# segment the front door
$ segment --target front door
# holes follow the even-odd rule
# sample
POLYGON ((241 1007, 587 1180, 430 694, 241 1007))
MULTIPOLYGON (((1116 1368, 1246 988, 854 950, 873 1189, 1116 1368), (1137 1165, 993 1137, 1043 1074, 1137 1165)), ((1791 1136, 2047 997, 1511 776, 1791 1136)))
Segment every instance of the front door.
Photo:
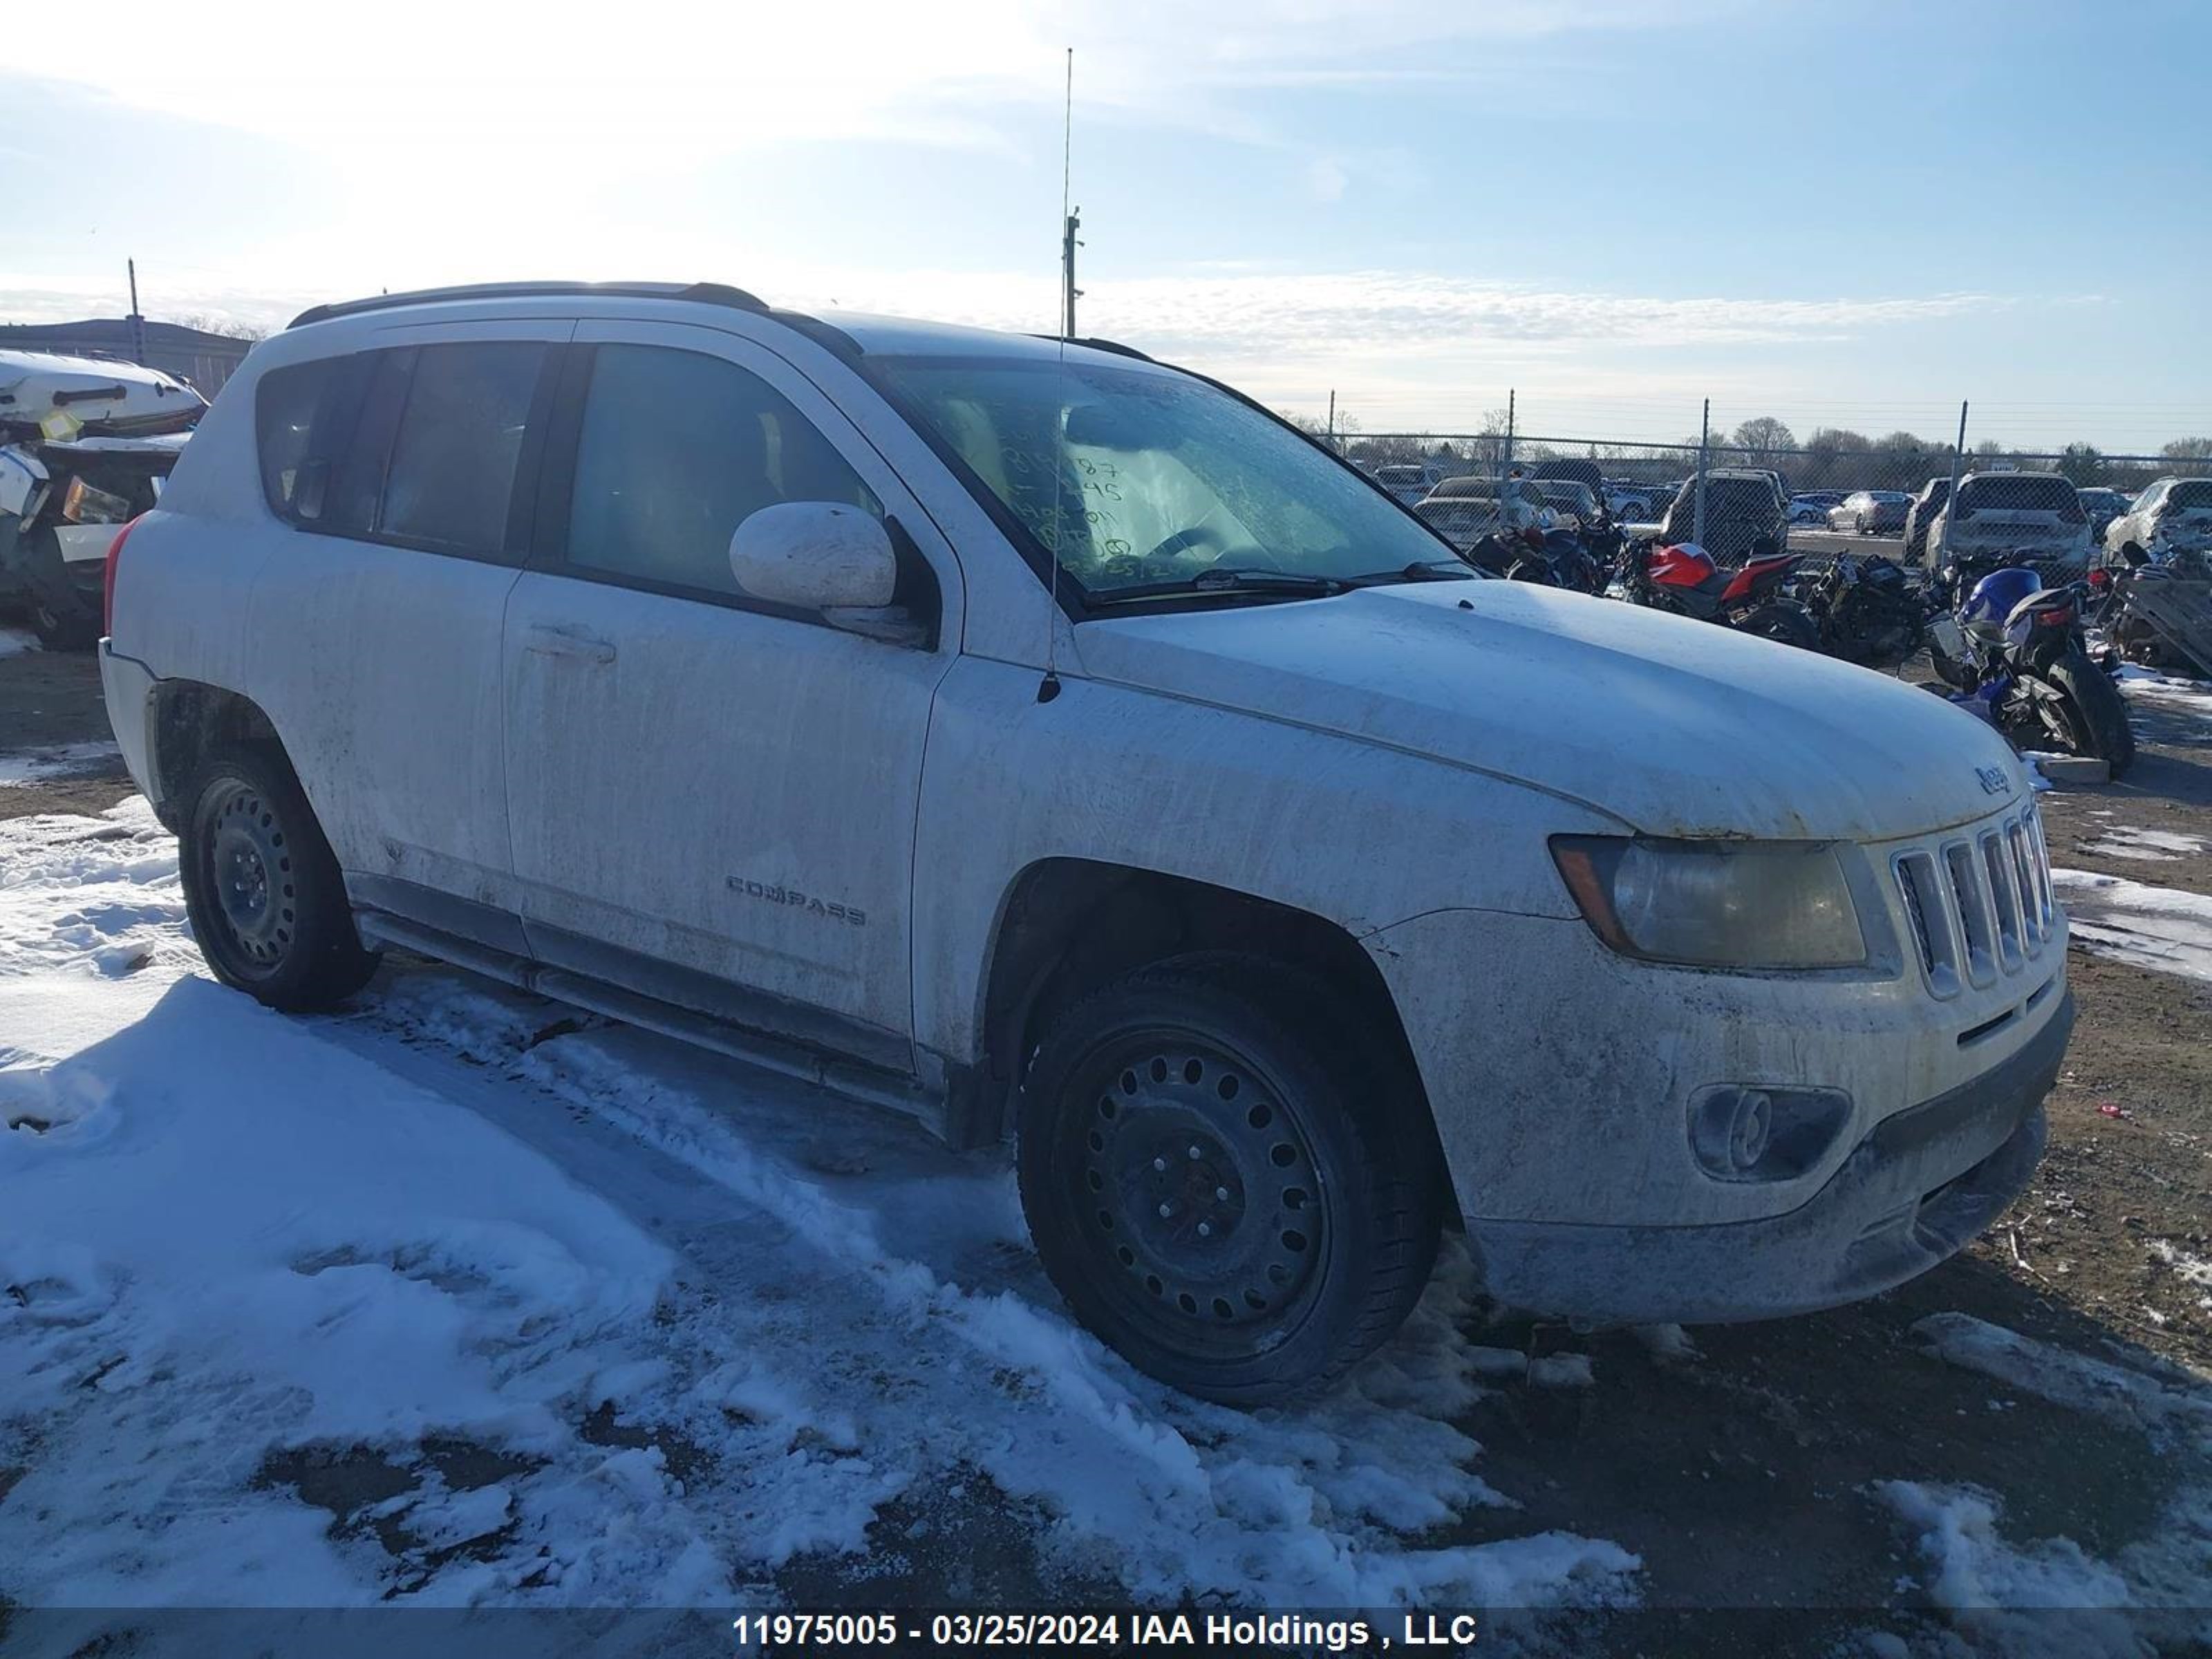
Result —
POLYGON ((720 330, 678 324, 583 324, 559 396, 538 516, 537 552, 508 600, 503 646, 510 833, 528 940, 540 959, 904 1070, 911 1065, 910 893, 916 804, 932 696, 957 640, 958 570, 896 478, 813 386, 765 346, 720 330), (749 514, 781 501, 837 501, 885 517, 942 604, 944 643, 921 647, 879 643, 740 592, 727 558, 731 534, 749 514))

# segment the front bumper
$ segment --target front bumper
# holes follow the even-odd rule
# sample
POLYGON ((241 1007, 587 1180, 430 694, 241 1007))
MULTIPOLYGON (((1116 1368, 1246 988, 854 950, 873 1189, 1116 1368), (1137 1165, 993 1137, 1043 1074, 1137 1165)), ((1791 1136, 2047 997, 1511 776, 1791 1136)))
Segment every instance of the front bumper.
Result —
POLYGON ((1510 1308, 1606 1324, 1657 1322, 1729 1322, 1807 1312, 1857 1300, 1895 1286, 1948 1259, 1990 1223, 2028 1183, 2045 1146, 2048 1126, 2042 1103, 2057 1076, 2075 1018, 2071 993, 2031 1040, 1983 1075, 1876 1123, 1810 1200, 1782 1216, 1713 1225, 1619 1226, 1469 1220, 1468 1236, 1491 1296, 1510 1308))

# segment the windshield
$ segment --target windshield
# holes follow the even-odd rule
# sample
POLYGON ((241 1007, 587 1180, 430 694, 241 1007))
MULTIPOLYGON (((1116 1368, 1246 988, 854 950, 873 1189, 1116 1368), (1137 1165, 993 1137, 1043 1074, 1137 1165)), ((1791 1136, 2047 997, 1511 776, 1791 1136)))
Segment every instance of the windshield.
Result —
POLYGON ((2072 484, 2063 478, 2028 474, 1981 476, 1963 482, 1960 489, 1960 506, 1962 515, 1987 511, 2013 511, 2054 513, 2079 518, 2081 509, 2078 496, 2072 484))
POLYGON ((1449 547, 1358 475, 1278 422, 1206 383, 1181 374, 1070 360, 927 356, 875 360, 874 365, 912 411, 1090 596, 1189 579, 1212 568, 1349 580, 1456 559, 1449 547))

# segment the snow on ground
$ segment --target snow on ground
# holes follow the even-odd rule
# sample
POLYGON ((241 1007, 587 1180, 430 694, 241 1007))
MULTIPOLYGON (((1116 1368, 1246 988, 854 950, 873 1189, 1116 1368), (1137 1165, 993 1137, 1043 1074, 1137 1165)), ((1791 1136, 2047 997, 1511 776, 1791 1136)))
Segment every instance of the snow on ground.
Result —
POLYGON ((2212 982, 2212 896, 2138 883, 2118 877, 2062 867, 2051 871, 2052 884, 2069 918, 2074 939, 2093 952, 2141 967, 2212 982))
POLYGON ((2124 696, 2160 709, 2187 715, 2212 725, 2212 681, 2166 675, 2135 664, 2122 664, 2118 680, 2124 696))
POLYGON ((933 1515, 965 1493, 1036 1548, 1035 1584, 1107 1584, 1146 1600, 1219 1596, 1279 1607, 1614 1604, 1633 1597, 1638 1560, 1612 1542, 1552 1531, 1468 1547, 1430 1541, 1464 1511, 1516 1507, 1481 1478, 1480 1447, 1450 1424, 1486 1384, 1466 1259, 1451 1255, 1401 1337, 1325 1400, 1298 1410, 1243 1414, 1187 1400, 1135 1374, 1068 1320, 1030 1254, 1003 1153, 950 1154, 900 1122, 440 969, 389 968, 355 1013, 311 1021, 276 1017, 197 972, 167 836, 135 800, 98 819, 55 815, 0 824, 0 1466, 27 1470, 0 1508, 0 1593, 27 1604, 763 1604, 781 1599, 774 1574, 804 1561, 849 1575, 957 1583, 968 1562, 931 1564, 933 1515))
POLYGON ((2177 862, 2199 857, 2212 849, 2212 838, 2179 832, 2115 823, 2094 841, 2083 844, 2083 850, 2106 857, 2156 862, 2177 862))
POLYGON ((0 756, 0 787, 20 787, 39 781, 96 770, 119 757, 119 750, 112 741, 97 741, 53 746, 0 756))
POLYGON ((40 649, 41 646, 35 634, 29 629, 0 625, 0 658, 40 649))
MULTIPOLYGON (((2107 1561, 2094 1559, 2069 1537, 2007 1538, 2001 1500, 1978 1488, 1886 1480, 1875 1490, 1906 1524, 1929 1570, 1928 1594, 1960 1627, 2002 1653, 2063 1656, 2200 1650, 2212 1643, 2212 1613, 2204 1604, 2205 1574, 2212 1559, 2212 1489, 2184 1487, 2154 1528, 2107 1561), (2074 1609, 2062 1617, 2020 1610, 2074 1609)), ((1911 1328, 1931 1355, 2072 1410, 2119 1419, 2171 1455, 2212 1454, 2212 1380, 2140 1355, 2147 1370, 2057 1348, 1960 1312, 1928 1316, 1911 1328)))

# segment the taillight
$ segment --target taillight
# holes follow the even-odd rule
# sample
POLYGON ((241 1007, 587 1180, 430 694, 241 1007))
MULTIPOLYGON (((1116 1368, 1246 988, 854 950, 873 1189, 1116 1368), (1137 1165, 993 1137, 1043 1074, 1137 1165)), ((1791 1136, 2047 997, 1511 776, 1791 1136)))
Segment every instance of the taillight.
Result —
POLYGON ((2070 624, 2075 620, 2075 611, 2074 605, 2069 605, 2042 611, 2036 614, 2034 624, 2041 629, 2070 624))
POLYGON ((2087 580, 2092 589, 2101 594, 2111 588, 2113 580, 2112 574, 2107 569, 2100 568, 2088 573, 2087 580))
POLYGON ((140 519, 134 517, 122 526, 111 544, 106 556, 103 578, 103 634, 112 636, 114 618, 114 598, 119 557, 125 542, 140 519))

